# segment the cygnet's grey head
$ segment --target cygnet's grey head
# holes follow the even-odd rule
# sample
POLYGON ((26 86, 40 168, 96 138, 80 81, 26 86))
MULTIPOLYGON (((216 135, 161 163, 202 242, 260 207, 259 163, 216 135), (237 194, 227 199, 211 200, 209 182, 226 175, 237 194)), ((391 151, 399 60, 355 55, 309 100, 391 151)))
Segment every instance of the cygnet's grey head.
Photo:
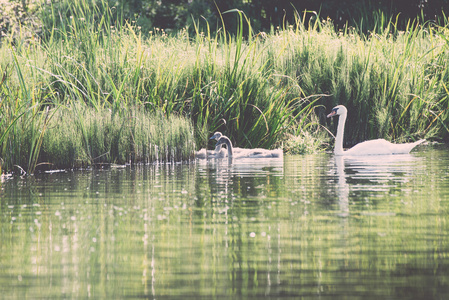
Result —
POLYGON ((221 132, 215 132, 213 136, 211 137, 210 138, 210 139, 214 139, 218 141, 222 136, 223 136, 221 132))

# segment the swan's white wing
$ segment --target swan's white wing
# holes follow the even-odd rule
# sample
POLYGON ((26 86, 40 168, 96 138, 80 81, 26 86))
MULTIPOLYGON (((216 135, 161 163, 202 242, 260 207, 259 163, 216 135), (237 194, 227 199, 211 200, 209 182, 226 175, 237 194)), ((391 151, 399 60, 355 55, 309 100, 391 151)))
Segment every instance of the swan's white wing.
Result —
POLYGON ((379 155, 402 154, 406 154, 410 152, 415 146, 423 142, 425 140, 421 140, 414 143, 394 144, 390 142, 383 139, 378 139, 374 140, 371 140, 360 143, 356 145, 350 149, 346 151, 344 151, 344 155, 356 156, 367 155, 379 155))
POLYGON ((383 139, 378 139, 374 140, 371 140, 360 143, 356 145, 350 149, 346 151, 344 151, 344 155, 351 155, 355 156, 362 155, 374 155, 391 154, 390 150, 391 144, 390 146, 391 143, 383 139))

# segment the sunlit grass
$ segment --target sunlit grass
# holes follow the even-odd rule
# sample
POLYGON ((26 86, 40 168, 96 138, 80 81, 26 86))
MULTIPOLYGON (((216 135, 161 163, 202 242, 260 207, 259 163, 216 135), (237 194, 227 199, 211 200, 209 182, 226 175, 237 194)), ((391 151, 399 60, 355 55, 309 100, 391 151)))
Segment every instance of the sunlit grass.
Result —
POLYGON ((329 110, 333 105, 344 104, 349 108, 350 116, 348 120, 347 135, 355 142, 369 138, 384 137, 393 140, 414 139, 425 136, 447 139, 448 133, 443 116, 447 113, 448 95, 447 85, 448 81, 447 60, 443 59, 448 55, 448 29, 436 26, 420 26, 411 22, 407 31, 395 31, 387 27, 382 35, 374 34, 368 37, 358 35, 353 32, 334 32, 332 26, 325 25, 320 30, 282 31, 270 38, 277 37, 275 48, 285 49, 283 55, 287 58, 278 60, 284 63, 285 75, 296 78, 299 86, 304 95, 323 93, 330 95, 321 102, 329 110))
POLYGON ((361 36, 356 28, 337 33, 331 21, 306 23, 300 16, 297 23, 269 33, 251 34, 251 26, 242 12, 236 10, 230 11, 240 23, 240 30, 233 37, 223 28, 214 33, 204 21, 199 20, 192 36, 187 29, 168 36, 163 29, 156 29, 148 35, 143 35, 133 23, 124 21, 102 1, 93 6, 85 1, 66 2, 62 12, 53 7, 47 9, 43 39, 18 39, 3 42, 0 49, 0 99, 0 156, 3 160, 3 170, 10 171, 19 167, 31 172, 42 163, 71 167, 110 162, 148 162, 156 160, 185 160, 192 156, 195 149, 206 147, 210 133, 218 130, 229 136, 236 146, 269 148, 284 144, 291 153, 313 152, 329 141, 323 134, 323 114, 335 105, 344 103, 349 109, 346 134, 350 143, 380 137, 396 141, 423 138, 448 139, 449 76, 448 72, 449 42, 449 28, 429 24, 421 25, 411 21, 406 31, 397 31, 393 20, 382 20, 373 33, 361 36), (321 121, 320 126, 309 126, 314 114, 321 121), (250 34, 244 38, 242 27, 250 34), (296 146, 305 150, 295 151, 296 146))
POLYGON ((128 163, 149 163, 158 161, 173 162, 189 159, 195 148, 192 125, 190 121, 174 114, 168 117, 160 113, 149 113, 142 109, 131 108, 122 115, 114 114, 109 110, 96 111, 92 108, 88 109, 76 105, 70 108, 62 107, 57 110, 48 125, 47 133, 44 138, 41 150, 41 162, 48 162, 57 167, 74 168, 111 163, 123 164, 128 163))

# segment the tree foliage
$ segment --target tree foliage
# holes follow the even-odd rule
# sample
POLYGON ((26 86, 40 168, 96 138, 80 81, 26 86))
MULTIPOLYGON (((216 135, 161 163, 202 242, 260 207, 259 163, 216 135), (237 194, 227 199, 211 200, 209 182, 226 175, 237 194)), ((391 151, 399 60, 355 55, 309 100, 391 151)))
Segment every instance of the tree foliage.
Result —
MULTIPOLYGON (((72 0, 76 2, 90 2, 91 6, 99 2, 115 9, 117 18, 122 18, 135 23, 142 29, 142 33, 146 34, 158 28, 167 31, 176 31, 188 27, 192 32, 195 28, 194 23, 204 18, 213 29, 220 29, 224 25, 229 32, 235 32, 237 28, 237 14, 224 13, 230 10, 237 9, 243 12, 250 22, 254 32, 264 31, 269 32, 278 27, 282 28, 290 24, 295 24, 295 20, 299 18, 313 19, 319 17, 323 19, 329 18, 338 29, 343 29, 349 26, 358 28, 361 32, 365 33, 375 30, 381 23, 379 19, 386 21, 393 19, 400 29, 405 29, 409 20, 418 18, 421 22, 432 21, 446 25, 449 14, 449 0, 324 0, 318 1, 308 0, 154 0, 72 0)), ((19 23, 32 28, 32 32, 38 33, 42 31, 36 23, 36 14, 49 11, 50 7, 59 14, 66 12, 67 0, 8 0, 0 3, 0 42, 2 37, 8 36, 19 23)), ((44 31, 49 29, 43 23, 44 31)))
POLYGON ((324 0, 320 1, 308 0, 280 0, 276 1, 268 0, 167 0, 163 1, 155 0, 115 0, 116 5, 122 9, 128 18, 138 17, 137 22, 146 29, 160 28, 177 30, 189 25, 196 19, 204 18, 211 24, 217 23, 217 27, 221 27, 221 18, 225 23, 226 28, 231 31, 236 29, 236 16, 232 14, 221 14, 229 10, 236 9, 243 11, 250 21, 255 31, 268 31, 273 28, 295 23, 295 18, 302 17, 313 18, 319 16, 323 18, 330 18, 339 29, 348 26, 358 26, 362 23, 366 31, 372 30, 376 23, 377 16, 382 15, 386 18, 398 17, 400 26, 406 27, 408 20, 418 18, 422 21, 430 21, 442 22, 443 18, 447 17, 449 12, 449 0, 385 0, 381 1, 365 0, 324 0))

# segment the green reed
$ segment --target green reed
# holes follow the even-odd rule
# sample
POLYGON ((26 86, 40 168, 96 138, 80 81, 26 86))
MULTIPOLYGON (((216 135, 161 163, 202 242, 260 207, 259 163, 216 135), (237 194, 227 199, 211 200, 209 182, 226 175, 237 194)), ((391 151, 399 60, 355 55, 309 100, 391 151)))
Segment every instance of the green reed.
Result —
POLYGON ((396 31, 394 24, 386 27, 382 34, 360 35, 351 30, 347 32, 335 32, 331 24, 323 24, 320 30, 302 28, 299 33, 293 29, 281 31, 277 34, 278 40, 273 47, 286 49, 283 55, 286 59, 276 60, 281 62, 286 75, 296 76, 301 92, 305 95, 322 93, 329 95, 321 101, 328 109, 337 104, 345 104, 349 109, 350 115, 346 132, 351 144, 368 138, 383 137, 394 140, 413 139, 425 136, 447 139, 448 133, 442 124, 446 123, 442 117, 447 109, 447 63, 445 59, 449 49, 444 41, 448 36, 447 28, 428 25, 420 25, 415 22, 410 22, 406 32, 396 31))
POLYGON ((41 161, 48 161, 59 167, 74 168, 113 163, 121 164, 128 163, 149 163, 157 161, 175 162, 189 159, 195 148, 192 125, 190 121, 174 114, 168 117, 160 113, 150 113, 141 108, 131 108, 121 115, 112 113, 109 109, 100 111, 77 104, 71 107, 62 107, 57 110, 48 126, 47 133, 43 141, 41 152, 41 161))
POLYGON ((214 31, 204 19, 196 22, 193 37, 187 29, 170 35, 160 28, 145 34, 132 22, 122 20, 119 13, 108 7, 105 1, 92 2, 78 0, 63 2, 42 12, 45 17, 42 39, 30 40, 18 38, 2 43, 0 50, 2 80, 0 86, 0 153, 4 170, 11 171, 17 166, 30 172, 48 163, 54 166, 73 167, 112 162, 148 162, 156 160, 184 160, 192 156, 195 149, 206 147, 210 134, 219 129, 241 147, 274 147, 283 144, 291 152, 306 152, 326 144, 324 114, 337 104, 345 104, 350 111, 346 133, 348 143, 380 137, 398 141, 424 137, 445 140, 449 139, 449 76, 448 72, 449 32, 448 27, 410 21, 406 31, 398 31, 395 18, 378 17, 374 31, 362 35, 357 28, 336 32, 330 20, 320 22, 318 17, 309 22, 298 14, 297 23, 269 33, 253 34, 250 22, 241 11, 233 10, 224 13, 235 15, 239 28, 236 34, 231 34, 224 28, 214 31), (294 151, 294 145, 307 150, 294 151))
MULTIPOLYGON (((136 92, 143 84, 144 79, 139 77, 140 68, 136 61, 127 57, 127 52, 115 45, 128 47, 130 41, 120 41, 120 36, 113 36, 114 41, 107 41, 107 45, 95 45, 87 57, 83 51, 78 52, 77 45, 72 41, 53 39, 47 43, 31 44, 18 48, 4 47, 0 53, 5 59, 6 64, 1 65, 2 77, 1 86, 0 156, 3 160, 3 168, 6 172, 17 171, 32 173, 37 169, 68 167, 79 167, 109 163, 168 161, 177 161, 189 159, 195 149, 191 121, 174 112, 169 115, 162 114, 159 105, 147 110, 141 107, 147 105, 136 92)), ((90 37, 91 31, 82 32, 82 27, 75 24, 71 28, 80 28, 73 32, 64 32, 66 37, 72 37, 78 41, 90 37), (71 36, 75 31, 78 36, 71 36)), ((126 39, 136 40, 137 36, 130 34, 125 27, 126 39)))

